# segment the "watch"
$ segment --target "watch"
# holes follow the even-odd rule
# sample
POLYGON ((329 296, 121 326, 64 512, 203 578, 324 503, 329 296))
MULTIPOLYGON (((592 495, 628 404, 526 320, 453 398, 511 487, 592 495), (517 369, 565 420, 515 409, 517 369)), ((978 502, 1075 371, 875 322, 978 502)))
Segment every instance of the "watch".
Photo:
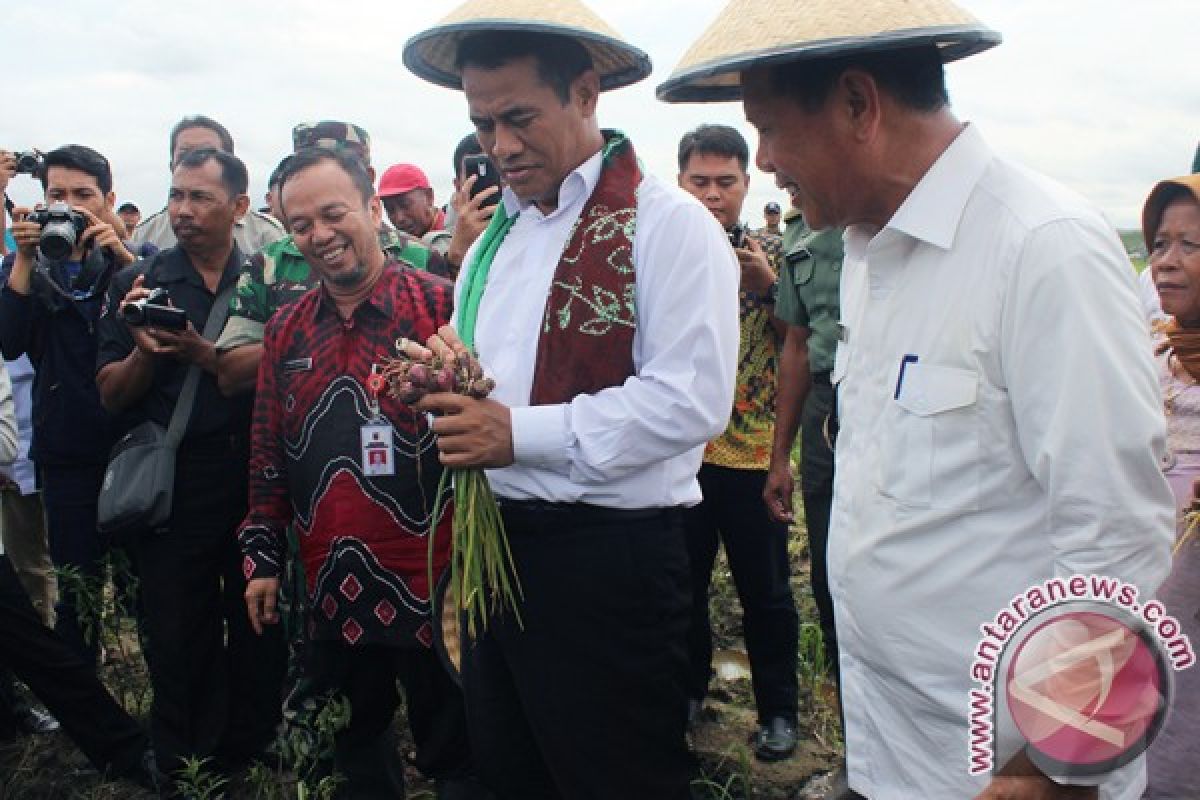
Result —
POLYGON ((778 277, 770 284, 770 285, 762 295, 763 302, 769 304, 774 304, 777 302, 780 289, 780 283, 778 277))

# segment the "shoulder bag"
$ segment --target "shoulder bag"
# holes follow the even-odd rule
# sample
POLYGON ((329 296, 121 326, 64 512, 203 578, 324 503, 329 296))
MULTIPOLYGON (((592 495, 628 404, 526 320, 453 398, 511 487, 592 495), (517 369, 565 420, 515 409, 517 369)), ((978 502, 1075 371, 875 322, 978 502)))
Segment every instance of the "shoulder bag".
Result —
MULTIPOLYGON (((151 420, 146 420, 125 434, 112 448, 98 500, 98 529, 102 533, 118 536, 161 528, 168 522, 173 504, 176 452, 184 436, 195 401, 201 370, 198 365, 192 365, 188 371, 167 428, 151 420)), ((201 336, 213 342, 221 331, 227 317, 235 283, 217 295, 201 336)))

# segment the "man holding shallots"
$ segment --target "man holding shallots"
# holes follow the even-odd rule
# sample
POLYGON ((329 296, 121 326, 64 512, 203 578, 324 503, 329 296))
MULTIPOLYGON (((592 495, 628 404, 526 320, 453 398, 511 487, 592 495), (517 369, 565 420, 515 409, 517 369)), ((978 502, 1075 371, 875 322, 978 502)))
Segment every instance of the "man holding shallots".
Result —
POLYGON ((435 357, 457 361, 471 347, 496 388, 485 399, 449 392, 429 394, 416 407, 441 415, 433 424, 443 465, 456 469, 484 468, 497 500, 520 591, 514 605, 491 609, 463 651, 463 682, 472 746, 481 777, 503 798, 587 798, 675 800, 688 797, 693 764, 685 743, 689 584, 682 509, 701 500, 696 476, 705 443, 725 429, 731 409, 738 348, 737 265, 719 224, 693 197, 644 173, 628 137, 599 127, 596 115, 599 92, 635 82, 650 73, 649 59, 578 2, 543 4, 473 1, 406 43, 405 65, 431 82, 463 90, 481 144, 507 183, 489 228, 468 253, 458 280, 454 326, 428 341, 435 357))

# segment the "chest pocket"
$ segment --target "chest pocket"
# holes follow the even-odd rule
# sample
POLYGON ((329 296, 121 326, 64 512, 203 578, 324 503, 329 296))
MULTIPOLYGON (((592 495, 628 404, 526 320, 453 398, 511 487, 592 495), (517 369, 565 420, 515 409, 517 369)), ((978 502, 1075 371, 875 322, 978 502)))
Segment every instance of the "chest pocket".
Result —
POLYGON ((800 286, 805 285, 811 282, 815 271, 815 260, 811 252, 806 249, 802 248, 786 255, 786 260, 793 272, 793 280, 795 285, 800 286))
POLYGON ((901 505, 919 508, 950 508, 974 511, 980 507, 980 483, 982 475, 982 425, 979 415, 979 375, 972 370, 914 363, 906 365, 898 395, 889 404, 882 423, 878 489, 901 505))

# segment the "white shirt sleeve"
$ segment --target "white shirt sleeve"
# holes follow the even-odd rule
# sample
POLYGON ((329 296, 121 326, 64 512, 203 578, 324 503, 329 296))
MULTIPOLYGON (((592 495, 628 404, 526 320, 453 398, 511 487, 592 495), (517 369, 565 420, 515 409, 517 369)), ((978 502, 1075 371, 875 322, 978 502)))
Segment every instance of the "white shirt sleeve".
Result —
POLYGON ((719 435, 727 425, 732 406, 738 354, 738 271, 736 259, 716 220, 698 204, 673 203, 661 219, 640 219, 633 252, 637 277, 637 330, 634 349, 636 373, 621 385, 590 395, 581 395, 566 404, 511 409, 515 462, 552 470, 576 484, 595 484, 627 476, 643 467, 684 453, 719 435))
POLYGON ((1174 501, 1157 459, 1165 449, 1165 422, 1149 336, 1126 259, 1111 233, 1074 220, 1059 220, 1032 233, 1013 278, 1002 327, 1002 358, 1021 450, 1030 473, 1047 494, 1047 513, 1056 575, 1104 573, 1134 583, 1147 598, 1167 575, 1174 524, 1174 501))
POLYGON ((7 370, 0 361, 0 463, 9 464, 15 460, 18 454, 19 448, 16 413, 11 380, 7 370))

